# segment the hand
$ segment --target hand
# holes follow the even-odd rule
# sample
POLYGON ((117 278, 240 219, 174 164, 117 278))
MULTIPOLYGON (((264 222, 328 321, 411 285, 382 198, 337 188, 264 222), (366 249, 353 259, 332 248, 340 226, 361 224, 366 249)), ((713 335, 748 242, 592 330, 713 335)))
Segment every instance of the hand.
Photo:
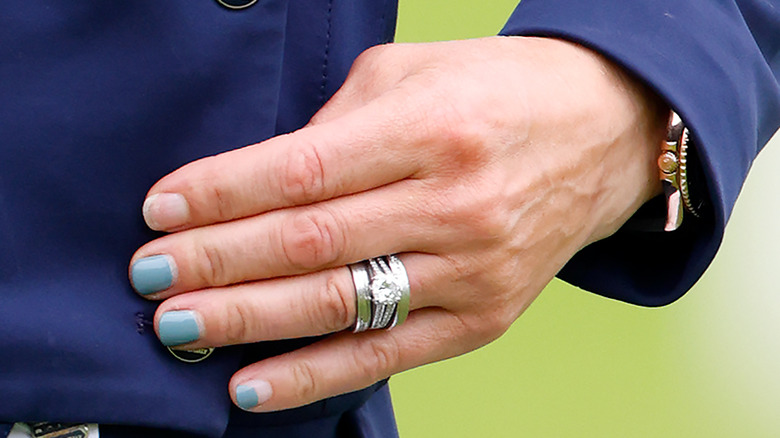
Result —
POLYGON ((660 191, 655 160, 664 135, 667 112, 656 97, 605 59, 580 46, 553 39, 499 37, 477 40, 411 45, 388 45, 370 49, 357 60, 344 86, 306 127, 294 133, 189 164, 160 180, 150 191, 143 210, 146 221, 154 229, 175 232, 139 248, 132 261, 131 278, 137 290, 162 301, 154 322, 163 343, 196 348, 335 333, 307 347, 245 367, 232 377, 230 391, 241 407, 258 412, 290 408, 367 386, 394 373, 471 351, 502 335, 577 250, 614 232, 638 207, 660 191), (407 321, 394 329, 355 334, 346 331, 355 321, 355 291, 346 264, 398 252, 411 278, 411 312, 407 321))

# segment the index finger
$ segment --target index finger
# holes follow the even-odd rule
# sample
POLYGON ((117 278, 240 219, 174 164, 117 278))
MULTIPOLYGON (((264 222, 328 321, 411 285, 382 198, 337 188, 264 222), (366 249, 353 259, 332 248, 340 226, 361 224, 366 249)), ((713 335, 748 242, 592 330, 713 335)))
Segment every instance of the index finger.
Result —
POLYGON ((193 162, 184 166, 160 180, 150 191, 143 205, 144 218, 151 229, 164 231, 174 231, 241 218, 280 208, 308 204, 385 185, 405 178, 415 173, 419 166, 412 142, 408 112, 394 111, 397 101, 384 102, 380 99, 327 123, 307 127, 293 133, 273 138, 264 142, 193 162))

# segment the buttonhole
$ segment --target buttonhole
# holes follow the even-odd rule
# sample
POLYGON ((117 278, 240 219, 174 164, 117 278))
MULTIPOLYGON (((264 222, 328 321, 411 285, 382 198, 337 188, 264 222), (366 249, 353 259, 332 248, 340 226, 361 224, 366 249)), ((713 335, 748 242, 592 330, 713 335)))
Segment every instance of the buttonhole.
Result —
POLYGON ((137 312, 135 315, 135 320, 136 330, 138 334, 144 334, 147 330, 147 328, 153 329, 153 321, 147 317, 145 313, 141 312, 137 312))

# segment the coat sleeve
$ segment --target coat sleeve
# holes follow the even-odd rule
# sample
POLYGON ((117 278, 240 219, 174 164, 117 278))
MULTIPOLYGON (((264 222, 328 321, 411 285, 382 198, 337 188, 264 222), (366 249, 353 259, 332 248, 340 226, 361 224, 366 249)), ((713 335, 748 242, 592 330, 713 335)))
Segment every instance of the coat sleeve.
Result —
POLYGON ((691 130, 695 156, 702 172, 701 195, 707 199, 709 207, 701 219, 687 217, 681 229, 668 233, 621 230, 611 237, 584 248, 559 273, 560 278, 589 291, 639 305, 658 306, 670 303, 680 297, 698 280, 713 258, 721 242, 725 225, 753 160, 780 125, 780 0, 522 0, 501 33, 507 35, 548 36, 571 40, 602 53, 648 84, 678 112, 691 130))

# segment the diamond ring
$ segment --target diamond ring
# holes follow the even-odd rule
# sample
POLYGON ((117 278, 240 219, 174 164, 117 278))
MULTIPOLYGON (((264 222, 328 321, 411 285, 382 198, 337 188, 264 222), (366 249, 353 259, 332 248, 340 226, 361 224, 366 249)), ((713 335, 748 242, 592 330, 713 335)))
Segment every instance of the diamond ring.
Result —
POLYGON ((354 332, 360 332, 370 329, 390 329, 404 322, 409 312, 410 290, 409 281, 405 267, 398 257, 391 255, 373 258, 362 262, 353 264, 349 266, 356 292, 356 302, 357 314, 354 332))

